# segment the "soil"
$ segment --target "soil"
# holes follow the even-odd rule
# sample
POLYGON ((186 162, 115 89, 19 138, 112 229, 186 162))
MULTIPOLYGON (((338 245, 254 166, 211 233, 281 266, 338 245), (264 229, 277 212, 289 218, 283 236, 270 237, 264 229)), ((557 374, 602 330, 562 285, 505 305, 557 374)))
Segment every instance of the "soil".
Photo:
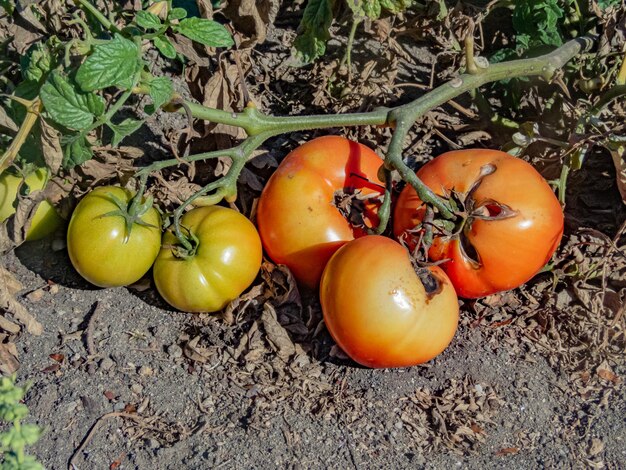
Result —
MULTIPOLYGON (((25 401, 30 411, 29 420, 46 428, 32 452, 48 469, 63 469, 72 463, 76 469, 337 468, 449 469, 626 468, 626 342, 624 306, 626 299, 626 211, 617 189, 615 170, 609 154, 597 150, 570 179, 566 204, 566 232, 551 272, 540 274, 520 289, 462 303, 460 327, 450 347, 427 365, 403 369, 373 370, 359 367, 336 348, 324 327, 316 293, 298 290, 289 273, 267 260, 252 287, 220 315, 192 315, 174 311, 156 293, 149 274, 130 288, 96 289, 76 274, 65 251, 63 235, 21 246, 3 258, 3 264, 24 286, 17 299, 45 326, 42 336, 23 334, 18 338, 19 381, 32 384, 25 401)), ((379 63, 372 76, 358 78, 341 101, 323 91, 334 59, 340 57, 345 27, 333 33, 341 39, 330 43, 328 57, 302 70, 284 67, 295 20, 283 11, 266 42, 249 55, 249 91, 266 112, 284 114, 366 109, 405 102, 421 92, 410 89, 405 95, 390 86, 384 62, 389 56, 376 40, 356 40, 354 58, 359 74, 374 57, 379 63)), ((282 157, 298 143, 316 133, 298 133, 273 139, 242 180, 240 207, 248 216, 262 184, 282 157)), ((184 116, 162 113, 123 144, 143 149, 146 160, 170 156, 167 133, 187 125, 184 116)), ((415 130, 410 144, 416 165, 448 147, 448 141, 433 131, 432 119, 449 124, 440 131, 449 137, 463 117, 443 107, 415 130)), ((394 67, 399 82, 429 83, 433 51, 407 41, 403 44, 409 56, 394 67)), ((342 132, 384 151, 390 130, 346 130, 342 132)), ((180 68, 167 69, 156 55, 154 66, 174 78, 177 90, 190 97, 180 68)), ((232 91, 228 101, 234 108, 242 104, 241 91, 232 91)), ((213 141, 194 141, 191 152, 217 143, 213 141)), ((139 113, 139 102, 124 112, 139 113)))

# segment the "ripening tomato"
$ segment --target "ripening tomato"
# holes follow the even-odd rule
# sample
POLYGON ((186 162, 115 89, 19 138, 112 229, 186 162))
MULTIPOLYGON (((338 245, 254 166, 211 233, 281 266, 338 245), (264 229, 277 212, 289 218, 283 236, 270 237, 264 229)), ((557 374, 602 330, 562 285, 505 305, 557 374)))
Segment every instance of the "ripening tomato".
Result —
POLYGON ((67 248, 71 262, 80 275, 92 284, 101 287, 113 287, 129 285, 137 281, 149 270, 159 251, 161 240, 161 219, 157 210, 149 202, 135 214, 123 215, 134 194, 123 188, 113 186, 97 187, 85 196, 76 207, 70 220, 67 235, 67 248))
POLYGON ((274 262, 288 266, 298 281, 311 288, 317 287, 326 262, 338 248, 349 241, 366 234, 366 227, 371 227, 379 223, 376 215, 377 203, 365 202, 362 213, 363 223, 356 227, 341 213, 335 203, 336 193, 343 191, 358 191, 363 196, 379 194, 384 189, 377 173, 383 161, 368 147, 338 136, 324 136, 305 143, 291 152, 281 163, 264 188, 258 204, 257 223, 264 248, 274 262))
POLYGON ((208 206, 192 209, 181 218, 181 227, 188 231, 194 247, 191 253, 185 252, 173 232, 167 231, 163 238, 163 246, 153 266, 153 273, 156 286, 162 297, 171 305, 180 310, 190 312, 212 312, 221 310, 231 301, 237 298, 254 280, 260 268, 262 259, 262 246, 257 230, 246 217, 234 210, 218 206, 208 206))
MULTIPOLYGON (((530 164, 501 151, 477 149, 448 152, 430 161, 417 172, 418 177, 438 195, 452 196, 459 201, 459 215, 456 228, 452 234, 436 234, 428 256, 434 260, 447 260, 442 265, 461 297, 475 298, 518 287, 535 275, 548 261, 558 246, 563 233, 564 219, 560 204, 547 182, 530 164)), ((410 247, 414 246, 419 236, 413 229, 423 220, 425 210, 413 187, 406 187, 395 205, 394 232, 397 237, 405 237, 410 247)))
POLYGON ((320 297, 325 323, 332 337, 347 355, 357 362, 368 367, 402 367, 416 365, 430 360, 442 352, 450 343, 457 329, 459 317, 459 306, 454 288, 444 272, 439 267, 420 268, 416 274, 406 249, 393 240, 380 236, 366 236, 347 243, 335 253, 326 266, 320 283, 320 297))
MULTIPOLYGON (((31 241, 43 238, 53 233, 56 229, 60 227, 62 220, 52 205, 46 199, 39 204, 26 235, 26 241, 31 241)), ((18 188, 23 179, 6 171, 0 175, 0 223, 16 212, 13 205, 17 196, 18 188)), ((44 168, 40 168, 30 174, 25 178, 25 182, 31 191, 43 189, 48 179, 48 171, 44 168)))

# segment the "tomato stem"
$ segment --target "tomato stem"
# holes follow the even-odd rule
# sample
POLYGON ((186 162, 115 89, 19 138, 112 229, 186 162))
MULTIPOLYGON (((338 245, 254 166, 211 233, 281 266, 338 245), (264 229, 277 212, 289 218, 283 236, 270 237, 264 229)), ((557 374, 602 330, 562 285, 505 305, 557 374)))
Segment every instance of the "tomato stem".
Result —
MULTIPOLYGON (((385 169, 397 171, 402 179, 414 187, 421 200, 435 208, 442 218, 451 220, 455 218, 454 212, 447 201, 436 194, 422 182, 404 161, 403 150, 408 133, 417 120, 431 110, 466 92, 476 89, 487 83, 522 76, 540 76, 547 80, 552 79, 556 72, 575 56, 589 49, 593 44, 593 38, 584 37, 572 40, 548 54, 537 57, 493 64, 479 64, 479 73, 462 75, 440 86, 411 102, 392 108, 379 108, 369 112, 326 115, 292 116, 269 116, 253 107, 248 107, 238 114, 208 107, 187 101, 166 103, 163 108, 174 112, 189 113, 193 118, 239 127, 245 130, 249 137, 238 147, 184 157, 182 161, 189 162, 220 157, 229 157, 234 161, 227 175, 206 186, 185 202, 175 213, 175 228, 184 209, 195 200, 212 192, 211 202, 220 199, 220 189, 227 189, 230 195, 236 194, 236 182, 243 167, 254 151, 270 137, 280 134, 298 131, 347 126, 382 125, 395 127, 385 159, 385 169)), ((153 164, 139 171, 138 175, 181 164, 180 159, 171 159, 153 164)), ((388 216, 383 212, 377 231, 384 231, 388 222, 388 216)), ((182 235, 178 226, 177 236, 182 235)), ((86 0, 74 0, 83 4, 86 0)))

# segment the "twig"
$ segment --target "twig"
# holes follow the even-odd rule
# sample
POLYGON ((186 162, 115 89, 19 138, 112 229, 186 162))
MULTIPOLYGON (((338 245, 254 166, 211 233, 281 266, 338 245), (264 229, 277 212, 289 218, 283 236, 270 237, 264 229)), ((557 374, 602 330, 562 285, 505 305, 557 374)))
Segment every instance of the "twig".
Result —
POLYGON ((74 461, 80 452, 85 448, 92 438, 95 433, 98 429, 103 421, 110 418, 119 417, 133 420, 138 423, 143 423, 146 419, 135 414, 121 412, 110 412, 103 415, 96 421, 82 441, 78 448, 73 453, 68 462, 68 470, 76 470, 77 467, 74 465, 74 461))

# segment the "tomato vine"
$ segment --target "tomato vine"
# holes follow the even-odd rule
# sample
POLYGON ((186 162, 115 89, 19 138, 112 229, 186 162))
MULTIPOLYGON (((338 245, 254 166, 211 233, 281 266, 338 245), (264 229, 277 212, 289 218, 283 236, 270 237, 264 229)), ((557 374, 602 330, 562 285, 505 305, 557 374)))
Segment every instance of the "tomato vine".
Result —
MULTIPOLYGON (((37 118, 53 121, 62 135, 65 167, 80 164, 92 157, 88 134, 98 127, 107 126, 113 131, 112 145, 117 145, 126 136, 137 130, 145 121, 130 119, 115 124, 112 120, 133 94, 148 94, 153 103, 145 108, 149 116, 158 109, 185 114, 189 117, 242 128, 249 137, 236 147, 157 162, 138 171, 139 185, 138 200, 143 197, 149 175, 164 168, 179 165, 182 160, 189 162, 225 157, 233 161, 227 174, 205 186, 182 203, 174 213, 174 230, 184 247, 191 248, 180 228, 180 218, 190 204, 205 205, 236 198, 239 175, 255 150, 276 135, 297 131, 346 126, 378 125, 393 127, 393 132, 384 160, 384 169, 389 181, 392 171, 415 189, 421 200, 433 207, 442 219, 455 219, 452 208, 423 183, 405 161, 403 153, 408 133, 417 120, 431 110, 464 93, 478 91, 484 84, 519 77, 540 76, 549 82, 572 59, 589 50, 595 42, 591 37, 575 38, 545 55, 491 64, 485 57, 475 56, 472 27, 465 40, 465 72, 411 102, 394 107, 376 109, 370 112, 303 116, 274 116, 265 114, 251 104, 238 114, 212 108, 185 100, 175 93, 169 78, 152 76, 142 55, 142 42, 161 38, 156 47, 165 57, 170 57, 165 32, 170 28, 201 44, 217 47, 229 47, 233 40, 223 26, 215 21, 196 18, 185 19, 186 13, 172 9, 158 10, 141 12, 123 26, 108 18, 87 0, 72 0, 109 32, 110 39, 95 39, 86 23, 75 14, 75 23, 83 28, 84 40, 73 39, 61 47, 66 51, 64 64, 51 63, 40 70, 39 95, 30 100, 16 95, 11 98, 27 107, 29 113, 11 146, 0 159, 0 169, 10 165, 37 118), (123 92, 106 110, 103 98, 95 92, 109 87, 116 87, 123 92), (89 54, 76 70, 68 68, 73 47, 79 55, 89 54)), ((387 225, 390 213, 389 187, 387 189, 376 233, 382 233, 387 225)), ((618 85, 606 93, 604 101, 624 94, 623 85, 618 85)))

